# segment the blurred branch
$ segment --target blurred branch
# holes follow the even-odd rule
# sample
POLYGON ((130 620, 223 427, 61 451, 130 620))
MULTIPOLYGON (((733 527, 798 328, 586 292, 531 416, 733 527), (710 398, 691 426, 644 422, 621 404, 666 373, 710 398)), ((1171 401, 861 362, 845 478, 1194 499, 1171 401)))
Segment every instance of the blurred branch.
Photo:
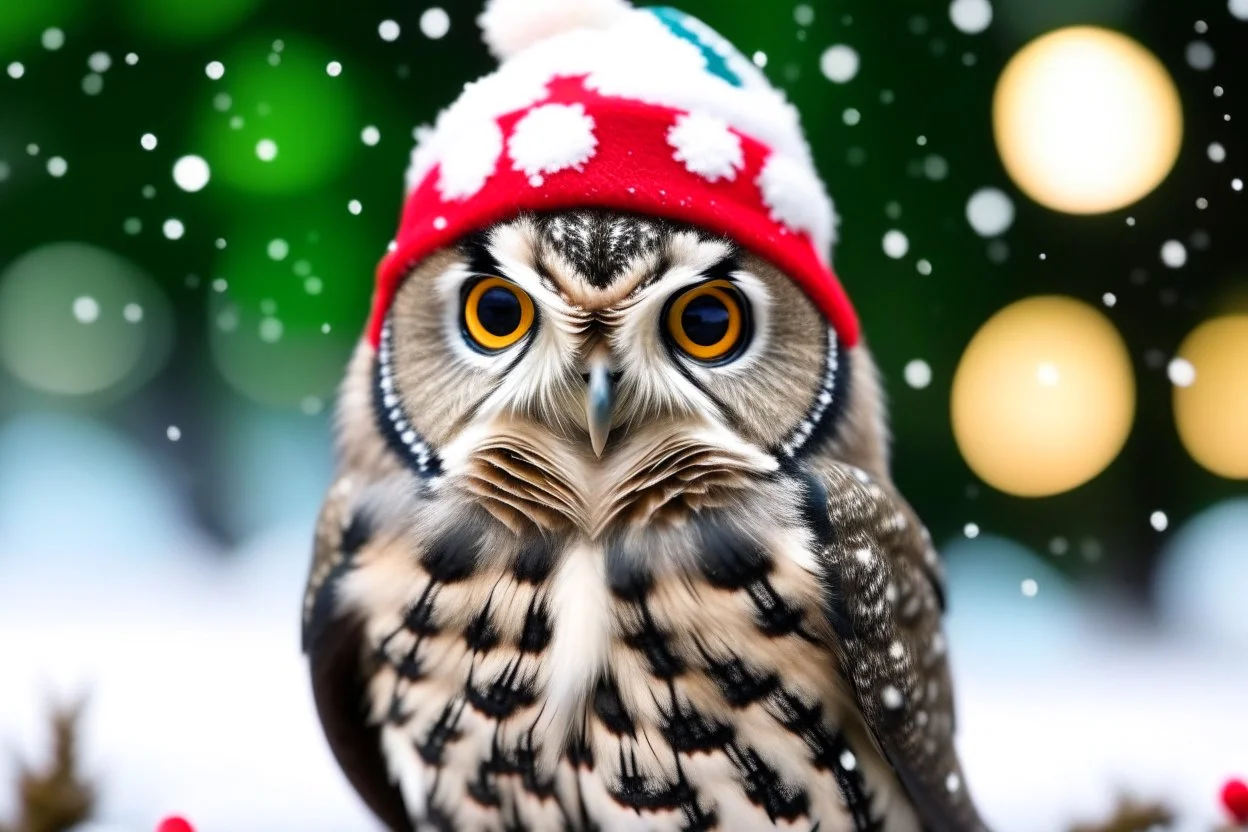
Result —
POLYGON ((85 780, 79 769, 77 731, 83 706, 81 702, 71 707, 57 707, 51 712, 52 744, 51 761, 40 771, 23 764, 18 777, 16 806, 18 814, 12 824, 0 824, 0 832, 66 832, 90 819, 95 807, 95 787, 85 780))
POLYGON ((1142 803, 1129 798, 1121 798, 1116 813, 1110 821, 1100 824, 1083 824, 1073 827, 1071 832, 1151 832, 1155 830, 1171 829, 1174 822, 1174 814, 1163 805, 1154 803, 1142 803))

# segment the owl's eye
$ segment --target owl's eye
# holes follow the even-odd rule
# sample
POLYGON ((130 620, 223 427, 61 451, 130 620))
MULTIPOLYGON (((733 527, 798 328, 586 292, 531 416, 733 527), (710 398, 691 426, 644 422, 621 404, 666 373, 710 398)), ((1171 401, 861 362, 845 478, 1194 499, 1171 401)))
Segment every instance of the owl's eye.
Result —
POLYGON ((488 352, 496 352, 514 345, 528 333, 533 324, 535 316, 534 304, 529 296, 515 285, 499 277, 487 277, 471 285, 464 302, 463 325, 468 339, 477 347, 488 352))
POLYGON ((735 356, 746 341, 747 327, 747 307, 742 297, 730 281, 714 280, 686 290, 671 301, 666 312, 666 326, 668 335, 675 346, 692 358, 709 363, 718 363, 735 356))

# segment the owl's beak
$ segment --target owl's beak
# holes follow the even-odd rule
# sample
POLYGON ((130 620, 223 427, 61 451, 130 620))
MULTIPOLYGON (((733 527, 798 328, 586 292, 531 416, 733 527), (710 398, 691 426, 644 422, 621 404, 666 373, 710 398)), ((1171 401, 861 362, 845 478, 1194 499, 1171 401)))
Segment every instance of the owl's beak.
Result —
POLYGON ((601 457, 610 433, 613 416, 614 394, 614 382, 607 355, 598 354, 590 359, 587 377, 587 424, 592 447, 596 456, 601 457))

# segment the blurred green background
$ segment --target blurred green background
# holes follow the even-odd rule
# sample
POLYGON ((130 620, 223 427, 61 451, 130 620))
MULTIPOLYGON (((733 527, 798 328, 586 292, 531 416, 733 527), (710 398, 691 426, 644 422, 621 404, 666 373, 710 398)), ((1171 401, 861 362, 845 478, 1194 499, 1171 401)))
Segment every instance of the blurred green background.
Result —
MULTIPOLYGON (((1230 186, 1246 150, 1237 121, 1248 116, 1233 80, 1248 77, 1247 24, 1215 0, 996 0, 991 27, 974 34, 958 30, 946 4, 917 0, 843 0, 805 4, 688 0, 681 7, 712 24, 761 65, 801 109, 819 165, 843 219, 836 261, 885 376, 896 439, 895 476, 940 541, 977 529, 1016 540, 1075 577, 1102 577, 1143 598, 1167 528, 1244 489, 1244 482, 1215 476, 1192 460, 1176 435, 1167 367, 1183 338, 1205 319, 1248 310, 1248 247, 1243 246, 1245 196, 1230 186), (1041 294, 1067 294, 1102 309, 1126 341, 1139 393, 1126 448, 1099 477, 1064 494, 1037 499, 1009 496, 978 480, 959 453, 949 417, 951 380, 970 338, 994 313, 1014 300, 1041 294), (1080 218, 1043 208, 1012 187, 992 138, 992 92, 1004 65, 1025 42, 1058 26, 1096 22, 1128 33, 1165 63, 1180 92, 1185 125, 1182 152, 1169 178, 1140 203, 1108 214, 1080 218), (967 221, 967 200, 986 186, 1003 190, 1016 209, 1012 226, 989 240, 967 221), (850 81, 835 84, 820 68, 824 53, 834 45, 850 45, 861 62, 850 81), (1164 267, 1159 251, 1167 239, 1183 243, 1188 259, 1181 270, 1164 267), (881 241, 891 229, 907 235, 907 252, 890 257, 881 241), (931 368, 927 385, 920 366, 908 384, 904 368, 917 360, 931 368), (1225 162, 1209 158, 1212 141, 1225 148, 1225 162)), ((265 0, 6 0, 0 4, 0 392, 0 421, 65 412, 110 426, 150 449, 201 528, 228 548, 328 481, 333 390, 364 323, 374 266, 394 232, 414 130, 454 98, 464 83, 493 68, 474 23, 479 4, 367 0, 347 4, 265 0), (210 180, 193 163, 175 173, 175 164, 188 154, 206 161, 210 180)))

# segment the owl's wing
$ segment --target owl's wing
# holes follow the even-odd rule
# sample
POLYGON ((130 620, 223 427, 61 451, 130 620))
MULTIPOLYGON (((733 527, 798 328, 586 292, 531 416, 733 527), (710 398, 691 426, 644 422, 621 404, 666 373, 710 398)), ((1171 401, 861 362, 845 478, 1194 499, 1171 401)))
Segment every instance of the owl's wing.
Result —
POLYGON ((362 621, 341 614, 335 599, 342 579, 351 571, 355 555, 369 541, 368 522, 361 514, 353 518, 344 517, 344 503, 331 496, 322 511, 317 530, 313 564, 305 596, 303 620, 303 648, 308 658, 315 703, 325 735, 338 763, 359 795, 383 823, 394 832, 414 832, 399 789, 392 783, 382 751, 380 728, 368 720, 367 687, 369 656, 362 621))
POLYGON ((953 742, 954 714, 951 680, 942 628, 943 594, 941 565, 929 537, 907 504, 856 468, 838 466, 824 479, 835 498, 830 502, 821 484, 810 481, 812 513, 826 516, 827 523, 816 522, 816 535, 822 539, 825 610, 839 638, 843 676, 853 694, 865 723, 913 803, 925 829, 934 832, 969 832, 986 829, 969 795, 953 742))

